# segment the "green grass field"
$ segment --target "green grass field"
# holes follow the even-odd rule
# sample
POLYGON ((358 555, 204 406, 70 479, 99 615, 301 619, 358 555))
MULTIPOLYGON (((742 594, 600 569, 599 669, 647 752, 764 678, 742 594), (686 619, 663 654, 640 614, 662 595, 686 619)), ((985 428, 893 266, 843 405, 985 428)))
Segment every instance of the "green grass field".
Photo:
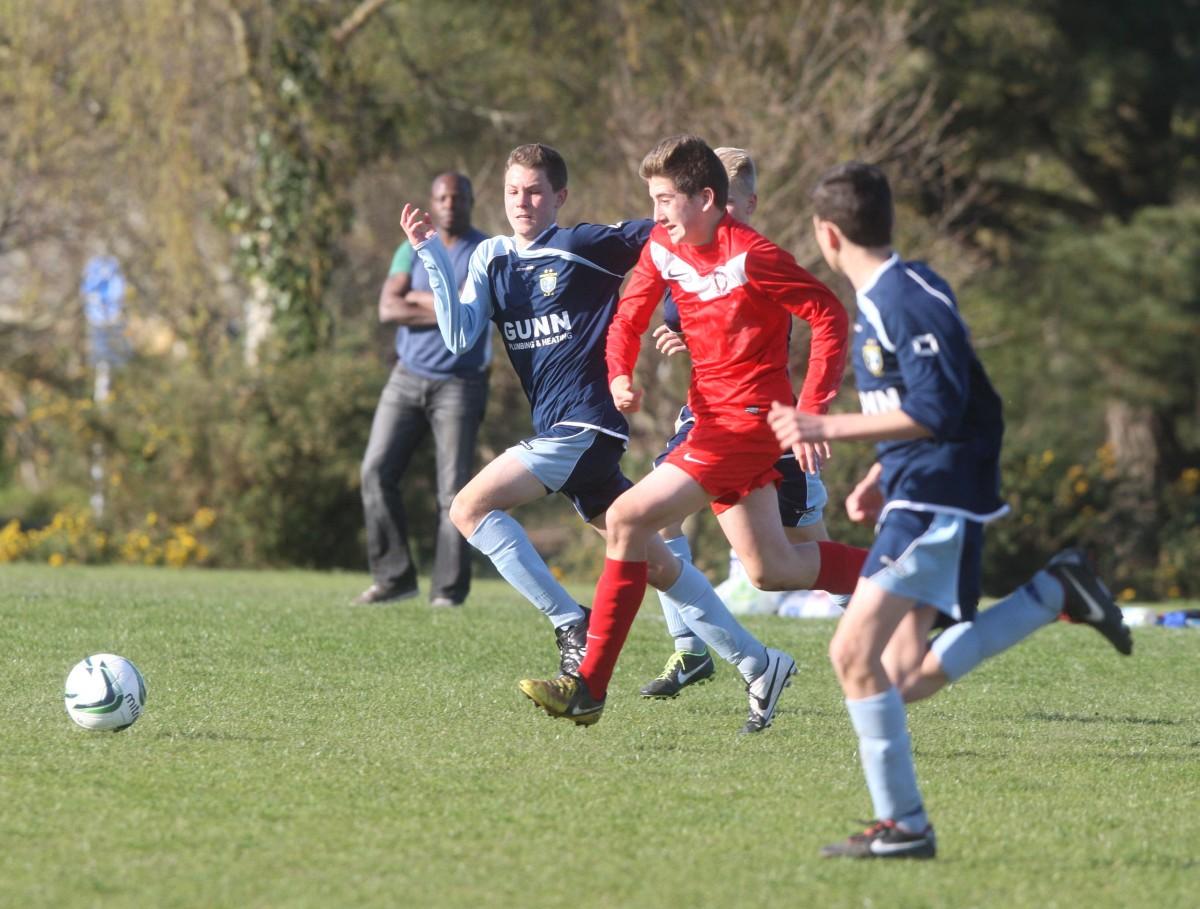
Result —
POLYGON ((1121 659, 1091 630, 1056 624, 910 713, 918 773, 939 836, 941 856, 925 863, 833 862, 816 858, 819 846, 850 833, 870 811, 848 720, 824 652, 832 623, 771 618, 751 620, 757 634, 796 655, 801 668, 772 729, 749 740, 736 735, 745 713, 744 691, 732 669, 672 702, 644 702, 636 688, 657 672, 670 647, 655 603, 648 599, 617 670, 604 719, 590 730, 548 719, 519 694, 514 683, 525 674, 552 674, 556 659, 549 625, 498 581, 480 581, 466 609, 433 611, 421 599, 387 607, 344 607, 364 576, 5 566, 0 572, 0 610, 8 675, 0 721, 0 906, 293 907, 670 907, 674 906, 937 907, 1165 907, 1200 906, 1200 632, 1135 628, 1135 656, 1121 659), (77 729, 62 710, 62 683, 72 663, 99 650, 121 653, 141 667, 150 691, 145 715, 119 735, 77 729))

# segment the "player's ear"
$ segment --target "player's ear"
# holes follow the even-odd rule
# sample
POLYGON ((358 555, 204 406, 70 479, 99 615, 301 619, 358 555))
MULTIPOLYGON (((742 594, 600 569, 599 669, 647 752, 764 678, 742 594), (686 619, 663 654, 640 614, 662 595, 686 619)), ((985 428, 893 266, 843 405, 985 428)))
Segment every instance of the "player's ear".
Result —
POLYGON ((560 208, 564 205, 568 195, 568 188, 564 186, 563 188, 555 193, 556 204, 556 208, 560 208))
POLYGON ((746 211, 747 215, 753 215, 757 207, 757 193, 751 193, 747 200, 746 211))
POLYGON ((833 222, 824 220, 814 214, 813 219, 814 232, 820 244, 834 250, 839 250, 842 244, 842 239, 836 226, 833 222))
POLYGON ((712 210, 715 206, 715 195, 714 190, 710 187, 704 187, 700 192, 702 204, 701 211, 706 212, 712 210))

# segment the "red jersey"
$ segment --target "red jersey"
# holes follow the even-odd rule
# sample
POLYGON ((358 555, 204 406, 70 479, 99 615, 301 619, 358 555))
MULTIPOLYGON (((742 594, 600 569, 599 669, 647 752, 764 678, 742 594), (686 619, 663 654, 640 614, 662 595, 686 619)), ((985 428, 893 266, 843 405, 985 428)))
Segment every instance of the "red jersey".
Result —
POLYGON ((848 348, 848 316, 834 292, 797 264, 793 256, 727 213, 717 225, 715 238, 705 246, 674 245, 662 225, 655 225, 634 269, 607 335, 606 353, 610 383, 616 376, 632 374, 651 315, 668 287, 676 303, 693 365, 689 404, 700 422, 706 417, 726 417, 740 423, 748 414, 765 416, 772 401, 795 400, 787 366, 791 314, 805 320, 812 328, 811 354, 797 409, 816 414, 824 413, 839 390, 848 348))

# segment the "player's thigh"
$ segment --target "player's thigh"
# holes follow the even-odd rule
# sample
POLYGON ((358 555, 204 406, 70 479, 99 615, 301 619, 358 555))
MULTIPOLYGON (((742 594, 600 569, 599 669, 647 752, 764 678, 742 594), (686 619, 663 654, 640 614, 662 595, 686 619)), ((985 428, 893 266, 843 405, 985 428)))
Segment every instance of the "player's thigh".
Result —
POLYGON ((883 664, 890 678, 903 693, 910 681, 919 674, 929 648, 929 636, 939 615, 938 610, 928 606, 915 606, 902 619, 886 645, 882 655, 883 664))
POLYGON ((605 518, 607 529, 619 532, 622 527, 647 528, 655 533, 662 527, 675 523, 706 506, 712 497, 687 473, 670 463, 664 463, 625 492, 611 505, 605 518))
POLYGON ((717 515, 718 523, 754 586, 770 590, 807 586, 798 582, 806 579, 811 582, 819 571, 819 554, 815 546, 796 546, 788 538, 782 526, 774 486, 766 485, 754 490, 717 515))
POLYGON ((451 509, 451 518, 462 532, 464 525, 475 526, 488 513, 495 510, 506 511, 548 495, 546 488, 516 457, 505 451, 479 471, 455 496, 451 509))
POLYGON ((823 519, 816 522, 802 526, 785 528, 785 535, 789 542, 795 545, 812 542, 828 541, 830 538, 823 519))
POLYGON ((846 610, 839 622, 829 647, 831 659, 840 677, 855 669, 860 670, 865 667, 878 667, 882 672, 882 656, 902 622, 914 609, 915 601, 891 592, 866 577, 860 579, 846 610))

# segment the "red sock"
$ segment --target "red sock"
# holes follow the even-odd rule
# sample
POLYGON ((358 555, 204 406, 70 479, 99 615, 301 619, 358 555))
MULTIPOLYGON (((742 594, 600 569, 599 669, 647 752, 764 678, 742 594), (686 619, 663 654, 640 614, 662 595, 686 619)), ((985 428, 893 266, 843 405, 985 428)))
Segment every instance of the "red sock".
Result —
POLYGON ((597 585, 587 636, 588 641, 585 658, 578 671, 594 699, 604 699, 618 657, 644 596, 647 584, 647 562, 628 562, 606 559, 604 568, 597 585))
POLYGON ((820 565, 818 575, 813 585, 813 589, 826 591, 835 594, 849 594, 853 593, 869 550, 829 541, 819 541, 820 565))

